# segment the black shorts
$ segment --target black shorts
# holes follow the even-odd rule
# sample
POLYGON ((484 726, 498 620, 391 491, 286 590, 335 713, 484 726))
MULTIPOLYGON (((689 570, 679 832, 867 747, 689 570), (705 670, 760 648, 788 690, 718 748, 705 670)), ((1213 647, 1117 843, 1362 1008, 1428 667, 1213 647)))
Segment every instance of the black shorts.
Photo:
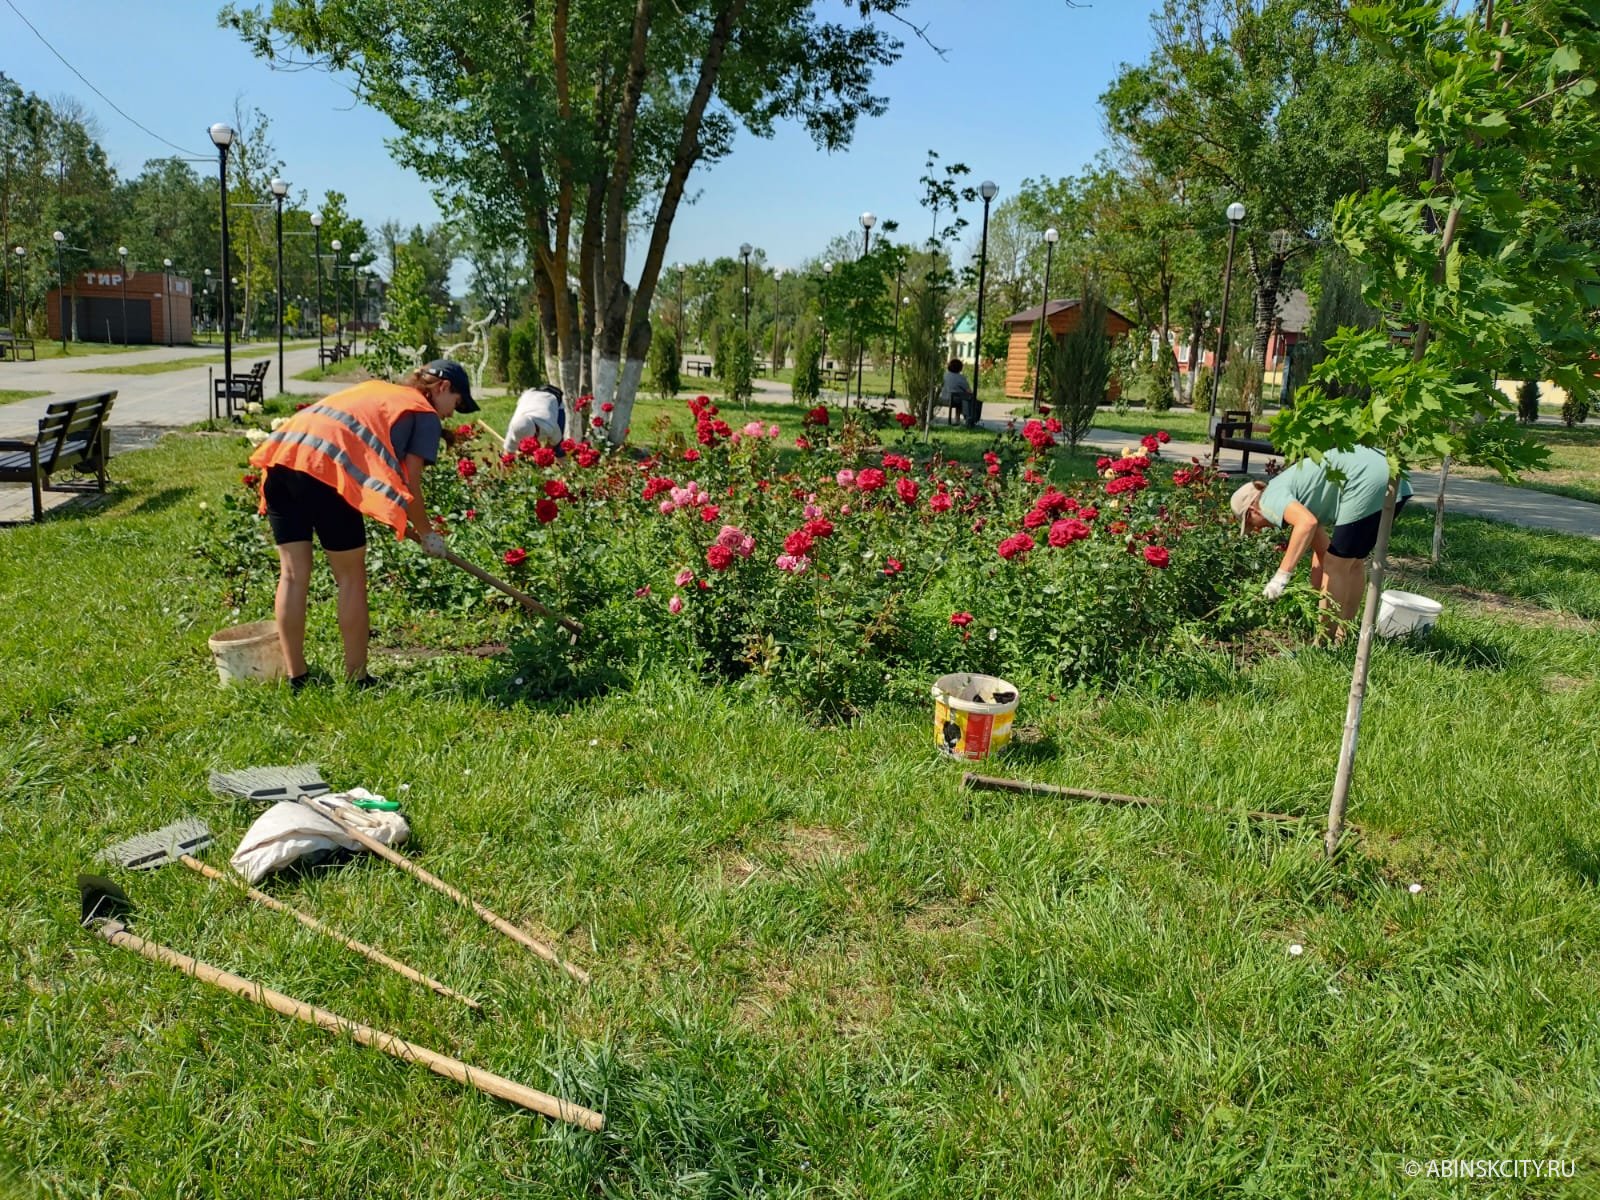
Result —
MULTIPOLYGON (((1331 555, 1347 559, 1364 559, 1371 554, 1376 544, 1382 513, 1381 509, 1364 518, 1334 527, 1328 551, 1331 555)), ((1395 513, 1397 519, 1411 497, 1407 496, 1398 500, 1395 513)))
POLYGON ((305 473, 286 467, 268 467, 263 489, 267 517, 276 545, 311 541, 314 532, 325 551, 344 551, 362 548, 366 543, 364 519, 359 511, 351 505, 331 486, 305 473))

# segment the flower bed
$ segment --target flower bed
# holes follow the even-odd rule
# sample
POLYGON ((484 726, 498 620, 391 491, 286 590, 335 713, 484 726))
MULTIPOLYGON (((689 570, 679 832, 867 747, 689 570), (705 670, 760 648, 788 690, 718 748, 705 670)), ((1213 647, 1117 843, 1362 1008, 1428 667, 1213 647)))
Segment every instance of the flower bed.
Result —
MULTIPOLYGON (((800 437, 785 438, 776 424, 755 420, 734 428, 704 396, 689 402, 694 435, 663 434, 648 457, 611 454, 571 440, 555 448, 530 439, 503 457, 463 427, 454 455, 429 470, 426 494, 458 553, 490 567, 587 626, 576 646, 553 625, 522 620, 515 673, 546 691, 588 689, 663 667, 768 687, 821 715, 853 712, 887 691, 921 692, 930 676, 969 668, 1051 688, 1118 681, 1157 667, 1180 626, 1201 639, 1230 635, 1269 618, 1240 585, 1270 573, 1274 551, 1265 539, 1238 539, 1223 500, 1223 480, 1193 463, 1172 468, 1160 461, 1161 435, 1098 462, 1095 480, 1053 485, 1054 422, 1029 421, 971 463, 929 454, 906 428, 887 446, 868 446, 875 434, 820 407, 806 414, 800 437)), ((461 639, 480 642, 499 605, 471 578, 377 534, 369 551, 375 609, 426 607, 469 619, 461 639)), ((253 496, 221 506, 207 555, 255 605, 273 566, 258 541, 253 496)))

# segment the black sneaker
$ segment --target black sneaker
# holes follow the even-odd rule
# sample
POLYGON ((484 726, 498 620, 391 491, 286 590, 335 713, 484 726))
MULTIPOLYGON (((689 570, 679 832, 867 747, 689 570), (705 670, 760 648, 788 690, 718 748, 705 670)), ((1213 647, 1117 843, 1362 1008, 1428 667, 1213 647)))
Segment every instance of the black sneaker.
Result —
POLYGON ((308 671, 300 675, 288 678, 288 684, 292 693, 297 694, 301 692, 308 686, 311 681, 311 673, 308 671))
POLYGON ((352 687, 358 690, 370 690, 382 686, 379 679, 369 674, 366 674, 360 678, 349 682, 352 687))

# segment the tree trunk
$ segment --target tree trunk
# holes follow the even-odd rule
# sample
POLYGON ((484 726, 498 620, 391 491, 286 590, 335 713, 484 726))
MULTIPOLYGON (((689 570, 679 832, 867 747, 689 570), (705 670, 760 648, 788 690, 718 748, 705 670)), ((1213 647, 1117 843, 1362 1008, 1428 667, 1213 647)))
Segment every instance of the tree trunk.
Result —
POLYGON ((1190 408, 1194 408, 1194 391, 1203 351, 1204 323, 1205 308, 1199 302, 1191 303, 1189 311, 1190 339, 1188 361, 1188 386, 1185 399, 1190 408))
POLYGON ((1380 605, 1398 489, 1398 476, 1390 480, 1380 521, 1378 538, 1369 570, 1355 663, 1348 699, 1339 760, 1330 805, 1324 851, 1330 859, 1336 853, 1342 836, 1346 808, 1353 775, 1362 710, 1369 676, 1371 652, 1377 614, 1380 605))
POLYGON ((1257 387, 1250 406, 1253 415, 1259 415, 1264 405, 1266 358, 1277 313, 1279 295, 1286 260, 1283 255, 1274 254, 1269 258, 1264 276, 1258 276, 1255 301, 1253 350, 1257 375, 1257 387))

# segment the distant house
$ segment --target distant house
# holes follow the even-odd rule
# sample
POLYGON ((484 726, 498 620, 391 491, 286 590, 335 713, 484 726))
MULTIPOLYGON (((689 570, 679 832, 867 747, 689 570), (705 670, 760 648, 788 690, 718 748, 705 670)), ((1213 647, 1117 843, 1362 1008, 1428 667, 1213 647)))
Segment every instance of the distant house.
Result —
POLYGON ((49 339, 61 339, 63 327, 77 341, 142 344, 189 344, 193 339, 191 281, 172 272, 130 272, 125 276, 119 267, 76 272, 71 278, 65 295, 58 287, 50 289, 45 299, 49 339))
MULTIPOLYGON (((1006 318, 1009 335, 1004 393, 1008 398, 1023 399, 1031 398, 1030 341, 1041 315, 1041 306, 1034 306, 1006 318)), ((1079 298, 1049 300, 1045 306, 1047 325, 1052 335, 1059 336, 1077 327, 1081 320, 1081 302, 1079 298)), ((1134 328, 1134 323, 1120 312, 1106 308, 1105 331, 1113 339, 1125 336, 1134 328)), ((1120 390, 1120 382, 1113 380, 1110 392, 1113 399, 1120 390)))
POLYGON ((975 361, 977 344, 977 327, 975 313, 970 308, 962 312, 952 324, 948 337, 947 357, 960 359, 965 366, 969 366, 975 361))
MULTIPOLYGON (((1265 367, 1269 373, 1277 370, 1284 355, 1303 339, 1311 318, 1310 298, 1303 290, 1295 289, 1279 297, 1273 326, 1269 338, 1265 367)), ((1174 325, 1168 332, 1180 372, 1188 373, 1192 365, 1189 361, 1191 330, 1174 325)), ((1204 331, 1199 361, 1208 368, 1214 365, 1217 330, 1213 325, 1204 331)), ((1152 353, 1159 338, 1152 332, 1152 353)))

